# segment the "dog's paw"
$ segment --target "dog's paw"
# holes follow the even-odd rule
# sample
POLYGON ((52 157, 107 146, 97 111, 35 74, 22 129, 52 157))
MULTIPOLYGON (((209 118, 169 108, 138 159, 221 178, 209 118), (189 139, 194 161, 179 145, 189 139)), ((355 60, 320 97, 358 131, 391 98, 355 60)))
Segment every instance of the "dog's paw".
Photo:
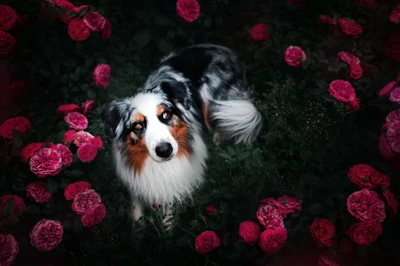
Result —
POLYGON ((213 135, 213 141, 215 145, 219 146, 221 144, 222 140, 222 139, 219 132, 217 131, 215 131, 213 135))
POLYGON ((135 222, 139 221, 143 216, 143 212, 141 206, 137 205, 134 205, 132 209, 132 217, 135 222))

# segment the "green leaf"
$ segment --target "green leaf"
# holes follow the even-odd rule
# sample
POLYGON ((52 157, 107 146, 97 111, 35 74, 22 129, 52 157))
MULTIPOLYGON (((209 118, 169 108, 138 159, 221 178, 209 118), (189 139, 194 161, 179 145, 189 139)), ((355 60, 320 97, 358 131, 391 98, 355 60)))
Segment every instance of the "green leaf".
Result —
POLYGON ((141 47, 139 48, 144 48, 150 41, 152 37, 150 31, 146 29, 145 30, 141 30, 136 33, 133 38, 133 40, 141 47))
POLYGON ((179 247, 183 247, 187 245, 188 245, 188 244, 190 241, 190 237, 186 235, 182 237, 177 239, 175 243, 176 246, 179 247))
POLYGON ((19 218, 15 216, 8 216, 8 217, 1 219, 0 220, 0 227, 3 226, 15 225, 19 220, 19 218))
POLYGON ((40 212, 39 207, 38 209, 37 205, 33 204, 27 204, 24 210, 25 213, 26 211, 26 213, 34 215, 35 214, 39 214, 40 212))
POLYGON ((212 18, 211 17, 207 17, 204 22, 207 27, 211 26, 212 22, 212 18))
POLYGON ((42 67, 39 69, 39 74, 43 76, 43 77, 47 79, 51 77, 51 73, 48 68, 42 67))
POLYGON ((78 169, 74 169, 72 170, 68 170, 64 171, 64 174, 68 177, 73 178, 77 178, 81 177, 84 173, 84 172, 78 169))
POLYGON ((315 215, 319 215, 323 213, 325 209, 324 205, 320 203, 314 203, 310 205, 308 209, 309 212, 315 215))
POLYGON ((85 15, 88 10, 87 8, 82 8, 78 11, 80 12, 78 13, 80 17, 84 15, 84 13, 85 15))
POLYGON ((0 211, 0 217, 6 217, 10 215, 14 209, 15 205, 15 201, 12 197, 11 199, 7 200, 0 211))
POLYGON ((13 144, 14 148, 18 150, 22 148, 23 144, 23 133, 15 130, 13 128, 12 132, 13 136, 13 144))
POLYGON ((164 40, 160 40, 162 41, 158 42, 158 48, 160 51, 161 52, 165 54, 168 53, 173 50, 173 46, 168 42, 164 40))
POLYGON ((155 19, 155 24, 163 26, 167 26, 174 25, 174 24, 171 20, 164 16, 160 15, 158 15, 155 19))
POLYGON ((96 99, 96 93, 93 89, 89 89, 87 92, 87 94, 88 98, 92 99, 96 99))
POLYGON ((45 186, 47 190, 51 193, 56 193, 58 191, 59 187, 59 183, 55 180, 51 178, 48 178, 46 181, 45 186))

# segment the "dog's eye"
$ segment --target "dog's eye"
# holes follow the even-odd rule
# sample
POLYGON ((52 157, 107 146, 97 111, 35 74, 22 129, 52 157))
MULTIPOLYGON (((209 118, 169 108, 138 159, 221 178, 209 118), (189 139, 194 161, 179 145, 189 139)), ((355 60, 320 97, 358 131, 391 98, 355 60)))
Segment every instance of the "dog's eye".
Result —
POLYGON ((140 132, 143 128, 142 124, 138 123, 134 124, 133 130, 136 132, 140 132))
POLYGON ((166 111, 164 111, 161 116, 163 120, 170 120, 172 116, 172 114, 170 112, 166 111))

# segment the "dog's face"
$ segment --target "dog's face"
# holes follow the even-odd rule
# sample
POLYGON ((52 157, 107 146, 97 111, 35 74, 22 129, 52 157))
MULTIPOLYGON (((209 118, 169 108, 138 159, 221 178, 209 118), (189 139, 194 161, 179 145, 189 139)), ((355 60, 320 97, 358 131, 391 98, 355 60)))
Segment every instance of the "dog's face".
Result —
POLYGON ((106 128, 106 134, 112 138, 117 138, 120 142, 125 144, 128 156, 133 165, 136 169, 140 168, 149 155, 156 162, 164 162, 169 160, 176 156, 188 154, 190 149, 188 144, 189 130, 187 123, 183 119, 181 111, 177 106, 177 98, 171 98, 164 91, 167 86, 159 89, 157 93, 151 92, 139 93, 134 97, 112 102, 102 113, 102 118, 106 128))

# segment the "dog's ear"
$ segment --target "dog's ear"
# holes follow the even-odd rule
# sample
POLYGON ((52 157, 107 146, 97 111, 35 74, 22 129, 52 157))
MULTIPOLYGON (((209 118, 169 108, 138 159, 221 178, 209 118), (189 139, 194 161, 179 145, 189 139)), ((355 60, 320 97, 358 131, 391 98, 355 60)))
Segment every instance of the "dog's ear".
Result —
POLYGON ((188 86, 184 83, 179 81, 162 81, 160 85, 161 90, 170 97, 173 101, 181 103, 186 110, 189 110, 192 104, 191 100, 190 93, 188 86))
POLYGON ((123 106, 127 105, 123 103, 124 102, 120 100, 118 101, 114 101, 109 104, 103 108, 100 114, 101 119, 105 126, 105 132, 106 136, 112 139, 117 138, 119 138, 124 131, 124 124, 123 117, 125 116, 124 112, 129 111, 123 106))

